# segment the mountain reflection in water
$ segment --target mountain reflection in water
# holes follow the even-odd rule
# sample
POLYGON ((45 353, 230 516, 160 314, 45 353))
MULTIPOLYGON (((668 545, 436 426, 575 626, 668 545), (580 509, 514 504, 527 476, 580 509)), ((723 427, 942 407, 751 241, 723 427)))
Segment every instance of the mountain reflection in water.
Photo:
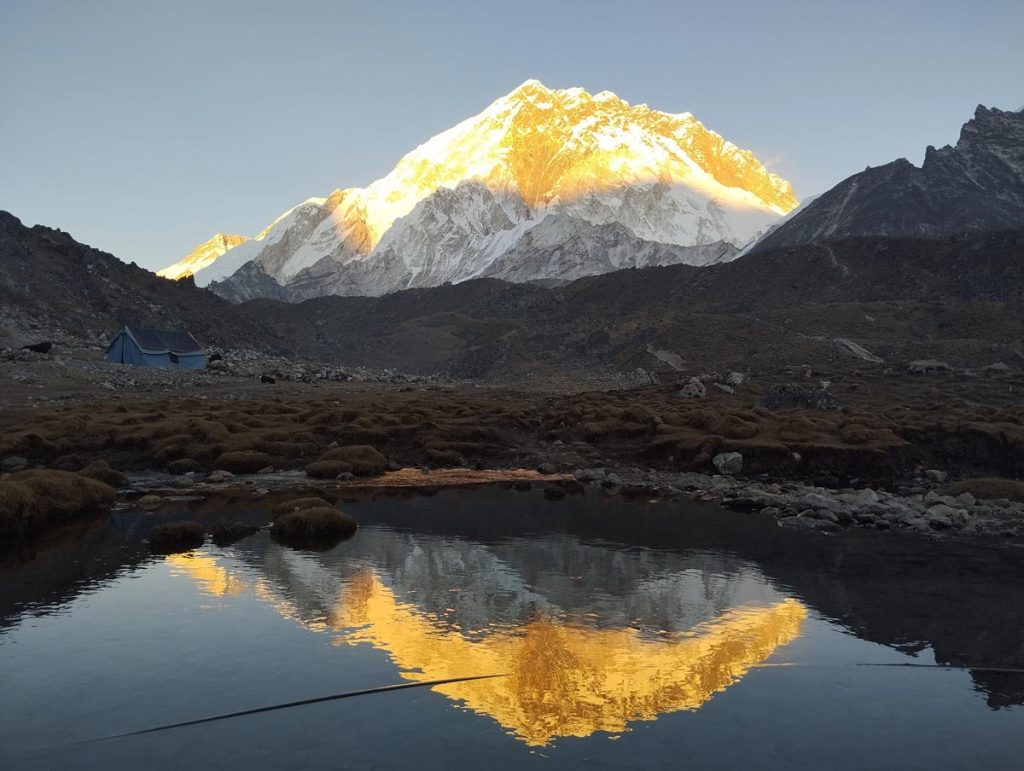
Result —
POLYGON ((652 720, 665 713, 697 708, 800 634, 807 611, 799 601, 778 595, 748 566, 719 556, 713 571, 683 555, 615 550, 560 536, 485 545, 461 539, 415 535, 371 526, 340 550, 325 554, 296 553, 264 540, 259 547, 240 550, 240 557, 258 576, 249 583, 229 563, 199 552, 167 558, 174 571, 192 577, 202 592, 218 598, 250 591, 281 614, 315 632, 332 633, 336 645, 368 644, 387 653, 406 679, 422 681, 501 672, 505 677, 437 686, 434 690, 474 712, 490 717, 526 744, 540 747, 560 737, 585 737, 599 731, 619 734, 633 721, 652 720), (569 565, 578 573, 569 577, 558 569, 569 565))

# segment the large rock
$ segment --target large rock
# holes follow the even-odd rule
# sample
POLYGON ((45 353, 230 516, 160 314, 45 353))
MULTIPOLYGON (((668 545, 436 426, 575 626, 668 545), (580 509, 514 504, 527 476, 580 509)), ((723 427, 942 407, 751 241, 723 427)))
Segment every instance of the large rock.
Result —
POLYGON ((720 474, 727 475, 735 475, 741 473, 743 466, 743 455, 737 452, 728 452, 715 455, 711 461, 720 474))
POLYGON ((631 371, 620 373, 616 379, 616 388, 619 390, 628 390, 659 383, 656 375, 642 368, 638 368, 631 371))
POLYGON ((842 411, 842 405, 824 388, 813 388, 795 383, 785 383, 771 386, 765 393, 759 403, 761 407, 772 410, 804 408, 836 412, 842 411))
POLYGON ((929 360, 923 359, 909 362, 908 367, 908 371, 913 374, 929 374, 948 373, 954 370, 948 363, 936 360, 929 360))
POLYGON ((700 398, 706 396, 706 388, 701 380, 696 377, 692 377, 684 383, 679 392, 679 395, 685 398, 700 398))

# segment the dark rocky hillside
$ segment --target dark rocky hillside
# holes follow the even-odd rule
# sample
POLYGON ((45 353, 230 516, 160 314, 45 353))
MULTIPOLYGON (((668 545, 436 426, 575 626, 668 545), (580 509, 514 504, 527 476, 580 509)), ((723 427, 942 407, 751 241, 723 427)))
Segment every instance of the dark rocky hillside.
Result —
POLYGON ((974 118, 963 126, 957 145, 940 148, 928 147, 924 162, 920 168, 903 159, 853 175, 814 200, 759 241, 752 251, 757 252, 855 236, 882 236, 939 238, 961 233, 995 231, 1024 226, 1024 111, 1008 112, 978 106, 974 118))
POLYGON ((19 345, 38 338, 65 337, 89 342, 106 341, 111 333, 126 324, 189 330, 203 343, 254 348, 275 346, 259 322, 241 315, 233 305, 187 281, 176 282, 160 278, 149 271, 75 241, 68 233, 40 226, 26 227, 15 216, 0 210, 0 347, 19 345))
POLYGON ((550 289, 486 279, 402 292, 378 298, 324 297, 293 305, 258 299, 238 307, 242 314, 270 325, 278 336, 305 355, 379 367, 400 367, 412 371, 443 371, 462 376, 517 379, 558 370, 617 372, 635 367, 691 369, 812 364, 842 356, 834 338, 850 338, 895 366, 917 358, 948 358, 954 366, 983 366, 1001 359, 1023 363, 1020 353, 1024 328, 1024 230, 942 240, 874 238, 849 240, 748 256, 730 263, 702 268, 679 266, 621 271, 550 289))

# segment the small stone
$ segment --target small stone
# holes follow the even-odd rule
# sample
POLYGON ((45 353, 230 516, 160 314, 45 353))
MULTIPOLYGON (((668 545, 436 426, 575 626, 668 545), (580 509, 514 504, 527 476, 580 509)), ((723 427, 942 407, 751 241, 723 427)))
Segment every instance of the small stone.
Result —
POLYGON ((976 505, 976 499, 970 492, 966 492, 956 496, 957 502, 964 505, 971 506, 976 505))
POLYGON ((356 477, 353 473, 349 472, 341 472, 335 477, 335 481, 344 482, 350 482, 356 479, 356 477))
POLYGON ((29 461, 25 458, 21 456, 9 456, 3 460, 0 464, 4 471, 15 471, 23 468, 28 465, 29 461))
POLYGON ((260 469, 255 473, 260 474, 268 474, 273 473, 275 469, 273 465, 269 465, 260 469))
POLYGON ((234 473, 224 470, 215 470, 208 475, 207 481, 214 484, 226 482, 234 478, 234 473))
POLYGON ((139 498, 136 502, 139 507, 152 507, 160 505, 164 499, 160 496, 153 494, 148 494, 139 498))
POLYGON ((943 483, 947 478, 948 474, 943 471, 935 469, 929 469, 924 472, 926 478, 930 481, 937 483, 943 483))
POLYGON ((557 471, 557 469, 553 463, 545 462, 538 465, 537 472, 541 474, 548 475, 555 474, 557 471))
POLYGON ((577 469, 573 475, 576 481, 583 483, 588 482, 598 482, 603 481, 606 477, 606 472, 602 469, 577 469))

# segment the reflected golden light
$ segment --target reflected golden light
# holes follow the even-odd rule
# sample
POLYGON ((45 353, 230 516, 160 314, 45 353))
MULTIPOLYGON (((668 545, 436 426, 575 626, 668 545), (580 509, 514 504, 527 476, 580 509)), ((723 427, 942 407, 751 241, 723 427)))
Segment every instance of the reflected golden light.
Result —
POLYGON ((220 565, 214 558, 198 553, 171 554, 164 558, 166 563, 194 579, 204 593, 214 597, 235 596, 242 595, 248 587, 245 581, 239 578, 220 565))
MULTIPOLYGON (((293 602, 279 594, 265 578, 256 579, 250 591, 281 616, 312 632, 338 634, 333 644, 368 644, 387 653, 407 680, 422 681, 479 675, 504 674, 499 678, 434 686, 434 690, 475 713, 488 716, 528 746, 542 746, 562 737, 586 737, 600 731, 615 735, 628 730, 631 722, 654 720, 661 714, 697 709, 716 694, 739 680, 751 669, 800 635, 807 611, 801 603, 791 598, 766 606, 739 606, 683 633, 644 634, 633 628, 596 628, 573 621, 543 617, 516 624, 494 625, 481 630, 463 630, 409 603, 402 603, 369 567, 348 580, 328 615, 311 618, 293 602)), ((251 588, 208 556, 195 554, 168 556, 169 564, 195 579, 205 593, 215 596, 237 595, 251 588)))
POLYGON ((659 714, 696 709, 718 692, 740 679, 750 668, 799 636, 806 613, 804 606, 791 598, 767 607, 743 607, 730 610, 684 634, 665 634, 651 640, 632 628, 598 629, 541 617, 518 627, 494 627, 475 641, 410 605, 399 602, 373 571, 367 570, 350 583, 327 625, 336 629, 358 627, 343 633, 338 642, 370 644, 388 652, 408 680, 429 680, 480 674, 507 673, 508 677, 438 686, 433 689, 479 714, 490 716, 529 746, 542 746, 559 737, 586 737, 598 731, 618 733, 628 729, 629 722, 656 719, 659 714))

